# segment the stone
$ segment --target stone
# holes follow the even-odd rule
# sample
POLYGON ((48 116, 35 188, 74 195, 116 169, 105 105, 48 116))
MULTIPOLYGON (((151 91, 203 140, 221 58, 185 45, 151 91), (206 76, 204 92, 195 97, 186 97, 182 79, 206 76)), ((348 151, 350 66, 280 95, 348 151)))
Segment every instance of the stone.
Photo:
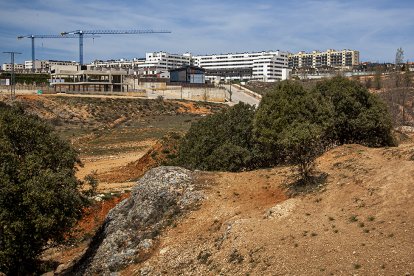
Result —
POLYGON ((110 275, 132 263, 146 260, 154 249, 154 240, 166 226, 170 225, 172 221, 192 209, 198 206, 203 198, 202 192, 197 190, 193 181, 193 172, 179 167, 164 166, 155 168, 149 171, 141 178, 133 189, 129 198, 122 201, 108 213, 104 223, 96 234, 84 256, 73 268, 69 275, 110 275))

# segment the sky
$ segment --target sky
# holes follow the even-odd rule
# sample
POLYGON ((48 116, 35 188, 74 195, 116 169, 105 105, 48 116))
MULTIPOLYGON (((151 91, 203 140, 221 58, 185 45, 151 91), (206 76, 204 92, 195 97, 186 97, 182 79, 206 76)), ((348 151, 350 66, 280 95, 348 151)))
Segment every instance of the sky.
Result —
MULTIPOLYGON (((385 62, 394 62, 397 48, 402 47, 404 51, 404 60, 414 61, 414 0, 272 0, 91 0, 0 0, 0 64, 10 62, 10 55, 3 54, 4 51, 15 51, 23 53, 16 56, 16 63, 22 63, 26 60, 31 60, 31 44, 30 39, 17 40, 17 36, 32 34, 59 34, 64 31, 83 30, 124 30, 137 29, 170 30, 172 34, 116 35, 106 35, 93 39, 84 39, 84 61, 115 59, 128 59, 144 57, 146 52, 163 51, 171 53, 213 54, 270 50, 279 50, 292 52, 333 49, 347 49, 360 50, 360 61, 385 62)), ((36 59, 72 60, 79 61, 78 39, 35 39, 36 59)))

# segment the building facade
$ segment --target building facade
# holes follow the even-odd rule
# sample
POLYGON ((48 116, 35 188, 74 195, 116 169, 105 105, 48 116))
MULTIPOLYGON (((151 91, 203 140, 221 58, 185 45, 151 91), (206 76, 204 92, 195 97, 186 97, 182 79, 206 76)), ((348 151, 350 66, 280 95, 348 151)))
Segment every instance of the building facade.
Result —
MULTIPOLYGON (((2 64, 2 70, 7 72, 11 72, 12 70, 12 64, 10 63, 6 63, 2 64)), ((24 64, 19 64, 15 63, 14 66, 14 71, 19 72, 23 72, 25 68, 24 64)))
POLYGON ((289 67, 294 69, 299 68, 318 68, 322 67, 343 68, 350 68, 359 64, 359 51, 353 50, 346 50, 338 51, 330 49, 324 52, 316 51, 312 51, 312 53, 307 53, 302 51, 296 54, 289 54, 289 67))
POLYGON ((183 67, 175 69, 170 70, 170 82, 188 83, 197 84, 204 84, 205 82, 205 70, 202 68, 194 66, 188 65, 183 67))
POLYGON ((101 60, 96 60, 91 63, 88 65, 88 69, 93 70, 112 69, 129 70, 138 71, 138 66, 145 63, 145 58, 135 58, 131 60, 124 59, 112 60, 103 61, 101 60))
POLYGON ((193 56, 194 65, 206 69, 206 79, 211 80, 223 79, 240 80, 255 80, 259 81, 272 82, 283 79, 282 69, 287 68, 288 66, 288 53, 277 50, 278 51, 268 51, 248 53, 240 53, 218 54, 197 56, 193 56))
POLYGON ((172 54, 165 52, 154 52, 152 53, 146 53, 145 62, 138 66, 140 74, 146 76, 155 76, 163 72, 189 65, 191 64, 191 54, 188 53, 184 54, 172 54))
POLYGON ((116 60, 111 60, 105 61, 97 60, 88 65, 88 68, 92 70, 112 69, 116 69, 132 71, 139 75, 146 77, 154 77, 165 76, 169 70, 178 68, 192 64, 191 63, 191 54, 172 54, 165 52, 152 52, 150 53, 146 53, 146 58, 135 58, 131 60, 122 59, 116 60))
POLYGON ((28 60, 30 61, 25 61, 24 68, 26 72, 32 72, 34 68, 34 72, 39 73, 50 73, 52 68, 52 67, 57 66, 63 67, 68 66, 72 67, 80 64, 78 62, 70 61, 46 60, 35 60, 33 65, 33 60, 28 60))

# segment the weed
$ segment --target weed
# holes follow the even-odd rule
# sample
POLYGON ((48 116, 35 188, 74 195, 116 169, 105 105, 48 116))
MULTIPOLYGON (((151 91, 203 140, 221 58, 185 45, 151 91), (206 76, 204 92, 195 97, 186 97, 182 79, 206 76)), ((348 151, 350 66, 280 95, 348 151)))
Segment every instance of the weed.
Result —
POLYGON ((357 225, 362 228, 366 226, 365 225, 363 222, 361 222, 357 225))
POLYGON ((328 217, 329 221, 334 221, 336 219, 330 216, 328 217))
POLYGON ((369 216, 368 219, 368 221, 374 221, 375 219, 375 217, 373 216, 369 216))
POLYGON ((371 231, 368 229, 364 229, 364 233, 369 233, 371 231))
POLYGON ((357 264, 353 264, 354 269, 358 269, 361 268, 361 265, 356 263, 357 264))
POLYGON ((318 234, 314 232, 312 232, 311 235, 313 237, 317 236, 318 234))
POLYGON ((337 228, 336 230, 335 228, 334 233, 338 233, 339 232, 337 228))
POLYGON ((356 215, 352 215, 349 219, 350 222, 354 222, 358 221, 358 219, 356 215))
POLYGON ((229 258, 228 262, 232 263, 236 263, 240 264, 244 259, 244 257, 239 253, 237 249, 234 249, 230 255, 229 258))

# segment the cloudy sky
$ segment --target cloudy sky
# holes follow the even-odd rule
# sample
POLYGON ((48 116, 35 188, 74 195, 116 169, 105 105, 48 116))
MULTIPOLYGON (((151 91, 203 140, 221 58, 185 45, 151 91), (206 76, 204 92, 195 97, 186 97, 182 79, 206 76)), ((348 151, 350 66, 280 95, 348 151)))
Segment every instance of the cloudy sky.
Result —
MULTIPOLYGON (((396 48, 403 47, 406 60, 414 61, 414 0, 272 0, 93 0, 0 0, 0 51, 18 51, 23 53, 16 58, 17 63, 32 59, 30 39, 16 40, 17 35, 34 34, 58 34, 63 31, 107 29, 164 29, 171 30, 173 34, 119 35, 108 35, 98 38, 85 40, 84 53, 85 63, 97 59, 110 59, 144 57, 146 52, 163 51, 174 53, 190 52, 194 54, 205 54, 270 50, 282 50, 291 52, 333 49, 355 49, 360 51, 362 61, 392 62, 395 58, 396 48)), ((78 39, 36 39, 36 59, 78 60, 78 39)), ((10 56, 0 53, 0 63, 9 62, 10 56)))

